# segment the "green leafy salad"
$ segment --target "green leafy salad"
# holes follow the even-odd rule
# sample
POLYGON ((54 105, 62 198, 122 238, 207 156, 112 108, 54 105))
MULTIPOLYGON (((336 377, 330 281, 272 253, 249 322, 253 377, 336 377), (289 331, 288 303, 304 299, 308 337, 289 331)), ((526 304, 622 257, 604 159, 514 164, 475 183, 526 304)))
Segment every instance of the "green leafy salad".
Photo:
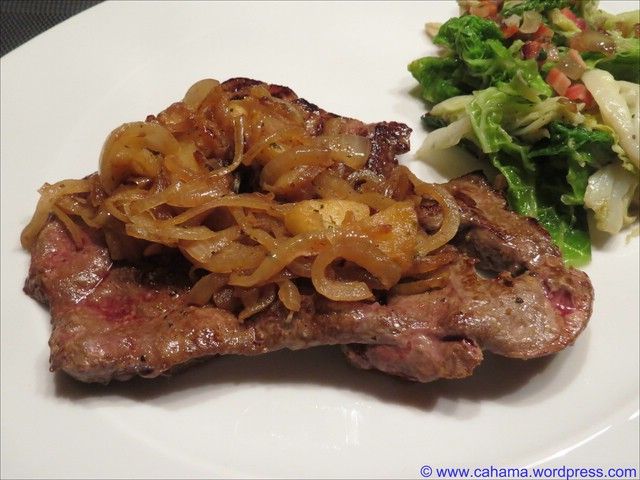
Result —
POLYGON ((417 156, 426 159, 438 151, 459 145, 491 163, 499 173, 498 183, 503 183, 510 206, 520 214, 535 218, 547 229, 569 264, 580 265, 590 261, 591 245, 587 223, 587 210, 593 211, 595 228, 614 234, 634 221, 633 213, 637 209, 639 176, 640 11, 613 15, 600 10, 595 0, 458 0, 462 14, 442 24, 427 24, 427 31, 441 50, 439 56, 420 58, 409 64, 409 71, 420 84, 422 97, 431 108, 422 118, 424 126, 431 130, 417 156))

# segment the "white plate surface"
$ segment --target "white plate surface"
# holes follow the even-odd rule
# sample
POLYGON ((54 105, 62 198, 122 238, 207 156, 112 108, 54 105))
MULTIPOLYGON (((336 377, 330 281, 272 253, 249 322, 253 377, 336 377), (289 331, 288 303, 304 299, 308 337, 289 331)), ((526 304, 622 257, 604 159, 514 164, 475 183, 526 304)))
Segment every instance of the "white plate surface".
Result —
MULTIPOLYGON (((420 477, 420 466, 511 466, 542 465, 638 467, 638 238, 626 243, 624 236, 598 240, 588 272, 597 291, 592 323, 573 346, 553 358, 527 362, 489 358, 471 379, 420 385, 350 368, 336 349, 323 348, 302 352, 282 352, 257 358, 222 358, 194 368, 172 378, 91 387, 48 372, 48 313, 21 292, 29 257, 20 249, 18 237, 38 201, 36 190, 43 182, 82 176, 94 170, 104 137, 117 125, 158 112, 180 97, 198 78, 246 76, 291 87, 301 96, 331 111, 368 121, 397 120, 411 125, 414 150, 426 136, 418 122, 424 106, 409 94, 415 83, 406 70, 408 61, 434 51, 423 33, 424 21, 444 21, 458 11, 452 2, 367 3, 107 2, 70 19, 1 58, 2 292, 2 477, 8 477, 329 477, 420 477)), ((404 159, 426 179, 444 180, 438 171, 411 161, 410 154, 404 159)), ((624 2, 604 5, 612 10, 624 10, 624 2)))

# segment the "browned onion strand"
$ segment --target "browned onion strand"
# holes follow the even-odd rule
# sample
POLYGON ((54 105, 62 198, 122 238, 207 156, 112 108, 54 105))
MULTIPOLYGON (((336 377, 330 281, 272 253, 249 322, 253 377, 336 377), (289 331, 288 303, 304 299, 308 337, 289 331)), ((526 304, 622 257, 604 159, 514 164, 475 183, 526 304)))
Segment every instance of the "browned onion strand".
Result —
POLYGON ((329 244, 324 232, 318 233, 306 233, 300 234, 284 242, 279 243, 275 250, 270 253, 258 267, 254 272, 249 275, 236 274, 231 276, 230 281, 230 285, 248 287, 257 285, 268 281, 275 275, 284 269, 290 263, 299 257, 317 255, 325 247, 329 244))
POLYGON ((278 282, 278 297, 283 304, 286 308, 292 311, 299 311, 301 307, 301 296, 299 290, 295 284, 290 279, 284 279, 278 282))
POLYGON ((52 208, 52 213, 63 223, 77 248, 81 248, 83 243, 82 238, 83 237, 82 232, 79 226, 73 222, 73 220, 60 208, 56 204, 52 208))
POLYGON ((317 291, 331 300, 346 301, 357 301, 372 298, 373 294, 364 281, 336 281, 329 278, 325 272, 334 260, 343 259, 351 261, 373 274, 382 284, 387 289, 396 284, 401 278, 401 267, 396 264, 378 248, 370 238, 354 232, 344 232, 332 238, 330 247, 322 250, 317 256, 312 266, 311 273, 312 282, 317 291))
POLYGON ((276 301, 292 313, 301 310, 304 297, 310 288, 333 301, 373 301, 380 289, 403 295, 419 293, 441 286, 441 273, 455 258, 453 250, 443 246, 455 236, 460 222, 459 210, 452 196, 442 187, 423 182, 404 167, 396 167, 387 178, 364 168, 372 152, 371 137, 352 134, 348 118, 326 118, 320 136, 304 105, 273 96, 269 87, 260 83, 243 89, 242 95, 209 78, 192 85, 183 100, 143 122, 126 123, 113 131, 107 138, 100 157, 98 174, 81 180, 67 180, 43 187, 34 216, 21 235, 22 246, 30 248, 52 214, 65 226, 77 247, 82 248, 84 231, 82 225, 101 230, 112 259, 134 261, 178 249, 192 266, 190 275, 193 285, 186 299, 191 305, 211 305, 232 311, 242 321, 270 307, 276 301), (417 210, 425 199, 437 203, 442 219, 439 230, 429 234, 419 226, 417 210))
POLYGON ((208 239, 199 241, 179 241, 179 247, 183 254, 196 266, 206 269, 213 255, 219 252, 231 244, 241 236, 241 229, 236 225, 218 232, 212 237, 208 239))
POLYGON ((53 207, 61 197, 68 195, 72 195, 91 191, 91 183, 87 180, 63 180, 52 185, 46 184, 40 189, 41 195, 32 218, 28 225, 24 228, 21 234, 21 243, 23 248, 30 249, 33 245, 38 235, 46 223, 49 215, 52 211, 53 207))
POLYGON ((407 274, 414 275, 429 273, 439 269, 449 264, 455 260, 456 256, 456 250, 444 248, 441 251, 427 256, 418 257, 407 274))
POLYGON ((255 291, 259 293, 258 295, 249 297, 243 303, 245 306, 243 310, 238 314, 238 318, 241 322, 267 308, 275 300, 276 296, 274 285, 268 285, 263 288, 261 293, 259 289, 251 289, 246 292, 251 292, 255 291))
POLYGON ((440 228, 434 235, 429 235, 424 232, 420 232, 418 239, 418 250, 420 256, 425 256, 448 242, 454 237, 458 230, 460 222, 460 216, 458 207, 453 198, 445 189, 438 185, 425 183, 417 178, 414 174, 407 170, 407 174, 413 184, 416 191, 419 195, 426 196, 436 200, 442 209, 443 215, 442 223, 440 228))
POLYGON ((103 225, 106 219, 105 213, 96 217, 95 212, 91 206, 87 204, 86 199, 69 195, 62 197, 57 201, 56 206, 62 211, 68 215, 76 215, 80 216, 83 222, 89 226, 94 228, 98 228, 103 225))
POLYGON ((243 160, 244 140, 244 116, 235 116, 233 120, 234 130, 234 158, 231 164, 226 167, 221 168, 210 173, 211 176, 221 176, 229 174, 239 167, 243 160))
POLYGON ((250 238, 270 251, 276 249, 276 240, 268 233, 266 231, 259 228, 254 228, 243 210, 238 208, 232 208, 231 212, 234 218, 245 234, 250 238))
POLYGON ((250 148, 245 154, 243 158, 243 164, 250 165, 255 158, 270 144, 276 144, 276 141, 289 137, 291 138, 300 135, 300 127, 295 128, 283 129, 274 132, 261 139, 252 145, 250 148))
POLYGON ((188 303, 201 306, 205 305, 209 303, 213 295, 226 285, 227 281, 227 276, 211 273, 200 278, 189 291, 188 303))
POLYGON ((211 92, 216 87, 220 85, 219 81, 212 79, 203 79, 191 86, 184 97, 183 102, 189 109, 194 110, 198 109, 205 99, 211 92))
POLYGON ((436 277, 432 278, 424 279, 409 282, 396 284, 391 290, 391 292, 400 295, 413 295, 425 292, 425 291, 442 288, 446 283, 446 279, 442 277, 436 277))

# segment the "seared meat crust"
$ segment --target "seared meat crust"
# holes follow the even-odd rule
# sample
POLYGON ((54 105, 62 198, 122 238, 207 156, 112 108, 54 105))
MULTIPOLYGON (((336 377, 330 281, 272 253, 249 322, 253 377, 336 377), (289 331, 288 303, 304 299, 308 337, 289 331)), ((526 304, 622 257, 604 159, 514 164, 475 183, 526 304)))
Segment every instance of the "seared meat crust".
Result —
MULTIPOLYGON (((284 348, 299 349, 320 345, 342 345, 349 360, 359 368, 371 368, 419 381, 469 376, 482 360, 483 349, 509 357, 526 359, 554 353, 571 344, 586 325, 591 313, 593 290, 585 273, 564 266, 558 251, 547 234, 534 220, 523 218, 508 210, 502 196, 490 187, 483 177, 472 173, 444 185, 455 198, 463 219, 457 235, 446 248, 454 253, 454 260, 441 272, 446 281, 443 287, 413 296, 390 295, 375 302, 332 302, 317 294, 304 295, 301 310, 292 316, 279 302, 242 323, 231 313, 211 306, 199 307, 188 305, 188 267, 180 256, 134 264, 112 262, 101 234, 83 226, 82 248, 77 248, 62 224, 53 219, 46 225, 33 248, 29 274, 24 291, 50 308, 53 327, 51 338, 51 370, 61 370, 82 381, 104 383, 139 376, 154 377, 200 358, 227 354, 256 355, 284 348), (478 274, 477 269, 494 274, 491 279, 478 274)), ((373 148, 366 168, 387 175, 397 164, 396 156, 409 150, 409 128, 396 122, 369 124, 333 115, 298 97, 287 87, 268 85, 273 96, 304 106, 307 130, 320 134, 328 128, 370 137, 373 148)), ((438 205, 424 205, 419 212, 420 224, 428 231, 439 227, 441 219, 438 205)), ((257 81, 240 78, 224 82, 224 88, 240 96, 257 81)), ((228 145, 216 144, 223 154, 228 145)))
POLYGON ((359 367, 376 369, 420 381, 468 376, 481 361, 483 348, 504 356, 526 359, 554 353, 571 344, 585 326, 591 313, 593 290, 585 273, 565 266, 546 234, 533 222, 506 210, 503 199, 480 176, 470 175, 447 183, 464 213, 464 222, 456 240, 456 260, 446 268, 447 283, 443 288, 412 296, 390 296, 385 304, 331 302, 317 295, 305 295, 302 310, 287 321, 287 311, 279 303, 242 323, 230 313, 213 307, 188 306, 185 298, 188 290, 186 270, 160 265, 113 265, 99 236, 86 229, 82 248, 78 251, 61 224, 53 220, 44 228, 32 253, 32 263, 24 291, 49 305, 54 329, 50 341, 52 370, 62 370, 83 381, 107 382, 113 379, 124 380, 136 375, 153 377, 200 357, 228 354, 255 355, 284 348, 297 349, 330 344, 344 344, 348 359, 359 367), (504 247, 515 257, 501 257, 506 266, 495 279, 479 276, 474 267, 479 263, 486 268, 495 268, 494 256, 474 258, 468 252, 497 251, 504 247), (482 212, 469 207, 469 197, 483 207, 482 212))

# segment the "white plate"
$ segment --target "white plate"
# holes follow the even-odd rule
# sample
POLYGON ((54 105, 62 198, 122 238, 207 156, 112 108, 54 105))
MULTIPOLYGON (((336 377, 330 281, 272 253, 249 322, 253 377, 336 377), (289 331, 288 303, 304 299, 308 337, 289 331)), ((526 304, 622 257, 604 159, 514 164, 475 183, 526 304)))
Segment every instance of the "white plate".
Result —
MULTIPOLYGON (((419 477, 421 465, 522 466, 540 463, 544 465, 638 467, 638 240, 625 244, 624 236, 597 244, 589 271, 597 293, 592 322, 574 346, 551 359, 525 362, 489 358, 469 380, 413 384, 347 366, 336 349, 322 348, 304 352, 282 352, 258 358, 221 358, 170 378, 91 387, 48 372, 48 313, 21 292, 29 256, 19 248, 18 235, 36 205, 36 190, 43 182, 85 175, 95 169, 102 142, 113 126, 155 113, 181 97, 192 82, 205 77, 225 78, 245 76, 289 86, 303 97, 331 111, 370 121, 398 119, 414 128, 412 140, 415 149, 425 136, 418 121, 424 107, 408 93, 415 85, 406 68, 408 61, 433 51, 422 30, 425 21, 444 20, 458 11, 452 3, 183 3, 104 3, 68 20, 2 58, 2 477, 245 477, 419 477)), ((427 179, 442 180, 431 168, 420 166, 418 170, 427 179)))

